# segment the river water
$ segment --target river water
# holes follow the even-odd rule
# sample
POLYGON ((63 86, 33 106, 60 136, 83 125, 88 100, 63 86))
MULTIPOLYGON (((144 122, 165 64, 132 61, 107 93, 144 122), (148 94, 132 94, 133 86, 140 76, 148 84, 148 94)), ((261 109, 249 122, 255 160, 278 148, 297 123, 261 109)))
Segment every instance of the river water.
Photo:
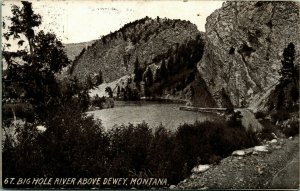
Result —
POLYGON ((162 124, 168 129, 172 131, 176 130, 180 124, 186 123, 193 124, 196 120, 201 121, 207 120, 211 120, 215 115, 213 114, 179 110, 179 107, 185 105, 180 103, 167 103, 143 101, 133 102, 126 102, 116 101, 114 108, 92 111, 88 112, 88 114, 92 114, 96 119, 100 119, 102 123, 106 130, 112 128, 116 125, 128 125, 129 123, 136 124, 144 122, 148 123, 151 128, 155 128, 162 124))

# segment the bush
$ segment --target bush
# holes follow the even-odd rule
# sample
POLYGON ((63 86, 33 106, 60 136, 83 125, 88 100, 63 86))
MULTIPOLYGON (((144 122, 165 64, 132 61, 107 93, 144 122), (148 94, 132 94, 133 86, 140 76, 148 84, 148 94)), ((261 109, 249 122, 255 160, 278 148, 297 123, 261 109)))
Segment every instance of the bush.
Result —
POLYGON ((279 110, 277 111, 276 111, 271 114, 271 118, 274 123, 276 123, 278 121, 280 122, 286 120, 290 118, 290 115, 288 111, 284 110, 279 110))
POLYGON ((37 124, 29 123, 25 124, 25 126, 21 128, 16 140, 10 139, 6 139, 6 145, 11 147, 3 149, 3 164, 9 164, 10 168, 4 168, 4 177, 19 177, 86 177, 90 176, 95 177, 104 176, 106 173, 106 168, 108 145, 108 139, 102 128, 100 123, 94 121, 92 117, 81 114, 78 110, 67 107, 63 107, 57 112, 55 116, 49 118, 44 125, 46 130, 43 132, 37 130, 37 124), (14 169, 12 172, 10 169, 14 169))
POLYGON ((174 146, 170 162, 172 166, 168 179, 169 180, 174 183, 176 183, 184 178, 189 175, 191 170, 195 165, 199 164, 214 163, 219 161, 220 159, 229 155, 235 150, 239 149, 254 146, 257 142, 254 133, 247 132, 242 128, 233 128, 229 127, 223 122, 210 122, 207 121, 203 122, 197 122, 191 125, 189 124, 185 124, 179 127, 174 136, 174 146))
POLYGON ((297 120, 293 120, 291 121, 286 125, 285 125, 283 129, 283 133, 288 137, 298 135, 299 133, 299 121, 297 120))
POLYGON ((13 118, 14 116, 13 111, 14 111, 17 118, 23 119, 27 119, 27 121, 33 122, 34 114, 33 109, 31 105, 26 103, 13 103, 15 104, 9 103, 3 103, 2 110, 3 118, 4 120, 13 118))
POLYGON ((97 107, 99 107, 99 109, 103 109, 104 105, 105 101, 106 103, 106 99, 103 95, 103 97, 99 97, 98 94, 93 98, 92 102, 91 100, 91 105, 97 107))
POLYGON ((261 132, 259 132, 257 136, 258 136, 258 137, 261 141, 266 140, 270 140, 274 138, 275 137, 271 134, 277 132, 276 126, 273 125, 275 124, 273 124, 268 120, 265 119, 260 122, 263 126, 264 127, 261 132))
POLYGON ((104 133, 101 123, 95 123, 92 118, 81 114, 67 107, 58 112, 57 115, 45 123, 46 131, 41 133, 36 131, 35 125, 31 125, 17 138, 22 141, 17 146, 13 146, 10 142, 5 142, 4 146, 3 159, 4 177, 8 176, 15 177, 21 176, 34 177, 141 177, 163 177, 168 178, 168 184, 176 184, 183 179, 190 175, 191 170, 196 164, 216 163, 222 158, 228 156, 235 150, 253 146, 258 142, 253 133, 246 132, 243 128, 229 127, 223 122, 197 122, 194 124, 184 124, 179 127, 176 132, 169 132, 162 125, 153 132, 146 123, 135 125, 119 126, 104 133))
POLYGON ((232 110, 232 112, 230 112, 230 109, 226 111, 227 115, 226 120, 227 125, 230 127, 242 127, 242 122, 241 120, 243 116, 242 116, 240 111, 236 111, 236 112, 232 110))
POLYGON ((111 166, 109 170, 111 176, 118 177, 125 177, 130 175, 132 176, 138 174, 143 171, 147 168, 147 158, 149 147, 152 137, 152 133, 150 127, 146 123, 142 123, 137 125, 136 127, 131 124, 124 126, 118 127, 109 131, 108 134, 110 138, 111 147, 110 152, 110 159, 112 162, 111 166))
POLYGON ((67 107, 62 110, 60 114, 46 122, 46 127, 48 127, 39 140, 40 145, 44 145, 43 150, 47 160, 46 162, 53 168, 57 170, 53 172, 53 177, 68 177, 72 176, 85 177, 89 176, 94 177, 104 176, 106 172, 107 153, 109 152, 109 140, 99 120, 95 122, 92 116, 87 116, 67 107))
POLYGON ((171 170, 175 170, 171 164, 172 154, 173 149, 174 151, 174 134, 173 134, 169 131, 167 131, 161 124, 155 131, 149 147, 149 153, 147 157, 148 164, 147 167, 152 170, 151 171, 152 175, 155 177, 168 177, 170 173, 171 175, 171 170))
POLYGON ((260 111, 259 111, 255 113, 255 118, 258 119, 263 119, 267 116, 266 115, 264 112, 260 111))

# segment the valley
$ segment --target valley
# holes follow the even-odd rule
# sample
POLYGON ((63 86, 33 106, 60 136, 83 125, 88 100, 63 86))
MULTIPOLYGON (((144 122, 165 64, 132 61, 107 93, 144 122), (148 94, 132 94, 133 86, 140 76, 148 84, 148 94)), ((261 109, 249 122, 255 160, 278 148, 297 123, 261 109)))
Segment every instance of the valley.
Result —
MULTIPOLYGON (((4 34, 3 55, 5 62, 3 73, 2 120, 3 128, 3 177, 58 177, 91 177, 132 178, 140 183, 131 185, 121 184, 98 184, 96 188, 107 189, 150 189, 149 185, 141 183, 149 177, 164 179, 164 184, 154 189, 217 189, 232 188, 241 189, 296 188, 299 184, 299 174, 294 170, 299 168, 299 87, 299 60, 300 56, 299 21, 299 4, 295 2, 269 2, 227 1, 206 18, 205 31, 199 31, 197 25, 188 20, 145 16, 119 25, 119 29, 86 42, 74 43, 62 43, 55 34, 36 27, 40 26, 42 22, 41 16, 32 7, 35 3, 22 1, 19 6, 10 6, 13 17, 7 17, 9 27, 4 34), (20 48, 15 51, 8 49, 15 40, 20 48)), ((107 11, 116 16, 120 13, 118 9, 90 9, 96 15, 107 11)), ((83 184, 79 186, 69 184, 59 183, 65 189, 73 188, 92 189, 91 185, 83 184)), ((36 185, 21 185, 6 184, 5 188, 37 188, 36 185)), ((89 23, 106 28, 103 18, 98 17, 99 23, 89 23)), ((115 17, 107 17, 109 22, 114 22, 115 17)), ((55 188, 49 183, 49 188, 55 188)))

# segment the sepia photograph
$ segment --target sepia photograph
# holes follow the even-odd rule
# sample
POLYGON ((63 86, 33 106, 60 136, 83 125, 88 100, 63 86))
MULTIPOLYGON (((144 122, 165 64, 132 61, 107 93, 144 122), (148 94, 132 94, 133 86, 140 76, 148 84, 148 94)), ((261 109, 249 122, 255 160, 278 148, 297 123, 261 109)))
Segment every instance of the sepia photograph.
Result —
POLYGON ((299 1, 214 1, 192 0, 38 0, 4 0, 1 4, 1 44, 1 89, 2 155, 1 162, 2 188, 7 189, 134 189, 153 190, 272 189, 299 189, 299 64, 300 58, 299 1))

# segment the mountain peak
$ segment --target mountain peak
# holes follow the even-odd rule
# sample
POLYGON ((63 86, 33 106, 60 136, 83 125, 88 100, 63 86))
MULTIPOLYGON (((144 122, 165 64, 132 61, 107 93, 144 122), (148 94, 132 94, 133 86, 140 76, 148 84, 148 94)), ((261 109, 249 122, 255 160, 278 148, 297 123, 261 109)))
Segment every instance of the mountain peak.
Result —
POLYGON ((100 39, 94 41, 85 48, 83 48, 80 54, 76 56, 70 69, 71 75, 75 76, 84 81, 88 75, 96 75, 100 69, 102 71, 104 80, 110 82, 119 78, 133 73, 133 63, 138 59, 140 63, 145 66, 155 63, 153 59, 159 55, 164 54, 171 49, 174 49, 180 45, 197 38, 200 34, 195 25, 188 21, 184 21, 177 19, 174 20, 165 18, 160 18, 158 17, 154 19, 148 17, 128 23, 118 30, 105 36, 100 39))

